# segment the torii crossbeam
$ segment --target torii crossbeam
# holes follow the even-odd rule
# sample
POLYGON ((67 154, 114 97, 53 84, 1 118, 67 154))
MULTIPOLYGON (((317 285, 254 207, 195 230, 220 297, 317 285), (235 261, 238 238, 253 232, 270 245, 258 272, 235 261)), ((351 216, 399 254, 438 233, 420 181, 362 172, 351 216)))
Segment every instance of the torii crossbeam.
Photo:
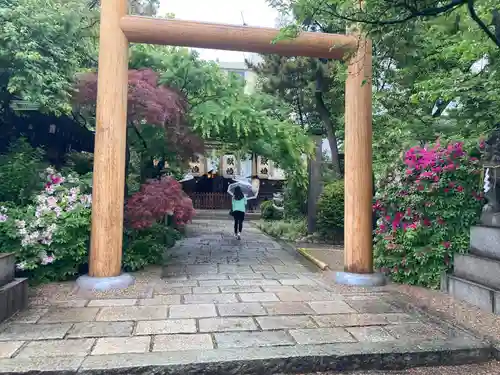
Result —
POLYGON ((344 59, 348 52, 348 75, 346 83, 345 150, 345 272, 337 274, 337 280, 344 283, 372 285, 381 281, 373 272, 372 231, 372 70, 371 42, 354 35, 342 35, 302 32, 297 38, 271 43, 280 31, 275 29, 225 25, 133 16, 127 14, 128 0, 102 0, 101 12, 96 128, 94 160, 91 246, 89 261, 89 275, 79 279, 79 285, 90 288, 103 289, 128 286, 133 280, 122 275, 122 249, 127 105, 129 42, 242 51, 258 53, 272 53, 289 56, 303 56, 334 59, 344 59))

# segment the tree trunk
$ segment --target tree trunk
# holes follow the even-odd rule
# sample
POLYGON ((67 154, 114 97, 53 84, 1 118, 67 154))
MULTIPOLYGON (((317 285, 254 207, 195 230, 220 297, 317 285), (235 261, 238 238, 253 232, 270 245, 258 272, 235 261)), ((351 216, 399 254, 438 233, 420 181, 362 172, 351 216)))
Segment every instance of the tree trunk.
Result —
POLYGON ((330 146, 332 162, 333 169, 338 179, 341 178, 341 173, 339 153, 338 149, 337 138, 335 132, 335 126, 331 119, 329 110, 327 109, 323 99, 323 95, 321 91, 316 91, 315 95, 316 99, 316 107, 327 133, 327 138, 330 146))
POLYGON ((314 233, 316 229, 317 207, 317 202, 322 190, 321 177, 322 151, 322 137, 317 137, 316 142, 316 154, 314 159, 310 158, 308 165, 308 173, 309 177, 308 190, 307 215, 307 230, 309 234, 314 233))

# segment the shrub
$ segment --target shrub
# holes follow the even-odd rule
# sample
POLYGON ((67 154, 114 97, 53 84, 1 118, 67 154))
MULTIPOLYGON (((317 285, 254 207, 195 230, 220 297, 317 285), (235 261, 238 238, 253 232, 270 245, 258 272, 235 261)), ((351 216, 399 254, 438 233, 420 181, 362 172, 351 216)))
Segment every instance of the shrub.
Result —
POLYGON ((300 219, 296 220, 279 220, 270 222, 266 221, 262 221, 256 224, 262 231, 274 237, 287 241, 296 241, 306 236, 307 232, 307 227, 305 219, 300 219))
POLYGON ((275 220, 279 220, 283 218, 283 211, 282 211, 278 209, 274 206, 273 201, 264 201, 260 206, 261 214, 261 218, 264 220, 268 221, 275 220))
POLYGON ((338 238, 343 236, 344 222, 344 180, 337 180, 326 185, 318 201, 317 208, 317 225, 316 223, 317 232, 324 238, 338 238))
POLYGON ((454 253, 466 253, 469 248, 469 228, 478 221, 483 203, 483 196, 479 188, 480 165, 478 160, 467 155, 461 143, 451 143, 445 146, 414 147, 407 151, 402 162, 396 165, 388 175, 379 183, 374 208, 378 216, 374 247, 375 265, 397 282, 439 288, 441 272, 451 270, 454 253))
POLYGON ((0 219, 0 243, 3 251, 16 252, 18 272, 36 281, 64 280, 78 273, 80 265, 86 262, 90 235, 91 197, 88 193, 89 187, 85 182, 74 176, 70 175, 63 177, 49 167, 46 171, 45 189, 36 196, 32 205, 24 207, 1 207, 2 215, 0 219))
POLYGON ((164 177, 159 180, 153 179, 149 180, 141 186, 140 191, 134 194, 128 199, 125 209, 125 213, 128 226, 135 229, 141 229, 148 228, 158 222, 163 222, 167 215, 173 216, 175 224, 181 226, 186 224, 191 221, 195 213, 191 199, 183 192, 181 184, 171 177, 164 177))
POLYGON ((39 174, 43 172, 47 165, 42 161, 44 154, 42 150, 33 148, 25 139, 21 138, 14 142, 9 146, 8 153, 0 156, 0 202, 4 202, 11 201, 18 205, 23 205, 28 204, 33 195, 43 188, 43 182, 40 178, 39 174))
POLYGON ((181 237, 179 232, 173 228, 167 226, 162 223, 154 223, 151 227, 139 230, 129 229, 125 230, 124 243, 123 266, 125 271, 129 272, 138 270, 150 264, 157 264, 161 262, 166 248, 174 246, 175 242, 181 237))
POLYGON ((307 210, 307 195, 308 183, 307 179, 299 181, 297 179, 288 177, 284 190, 284 198, 283 202, 284 208, 284 217, 291 219, 297 219, 302 217, 306 214, 307 210))

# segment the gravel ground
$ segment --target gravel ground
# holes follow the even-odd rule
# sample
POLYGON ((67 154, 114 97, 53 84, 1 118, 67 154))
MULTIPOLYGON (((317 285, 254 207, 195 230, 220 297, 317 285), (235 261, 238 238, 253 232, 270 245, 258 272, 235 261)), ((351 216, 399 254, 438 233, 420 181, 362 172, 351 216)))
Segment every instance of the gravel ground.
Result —
POLYGON ((500 375, 500 362, 491 362, 486 364, 476 365, 466 365, 462 366, 440 367, 418 368, 401 371, 366 371, 346 373, 332 372, 322 373, 300 374, 301 375, 376 375, 500 375))

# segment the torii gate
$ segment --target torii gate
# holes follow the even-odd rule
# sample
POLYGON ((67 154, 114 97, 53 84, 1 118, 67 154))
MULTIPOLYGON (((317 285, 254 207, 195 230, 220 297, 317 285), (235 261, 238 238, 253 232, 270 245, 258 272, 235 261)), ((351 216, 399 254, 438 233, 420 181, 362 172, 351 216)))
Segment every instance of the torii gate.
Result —
POLYGON ((343 35, 303 32, 295 39, 271 43, 278 34, 277 29, 236 26, 133 16, 127 14, 128 0, 103 0, 101 6, 100 39, 93 186, 92 222, 91 245, 89 261, 89 275, 81 277, 78 282, 82 288, 107 289, 129 286, 134 278, 121 273, 122 251, 127 102, 128 78, 128 42, 144 43, 264 53, 334 59, 343 59, 346 53, 350 53, 345 95, 346 107, 345 122, 345 272, 337 273, 337 282, 360 285, 370 285, 381 284, 383 277, 373 273, 372 225, 372 65, 371 42, 354 35, 343 35))

